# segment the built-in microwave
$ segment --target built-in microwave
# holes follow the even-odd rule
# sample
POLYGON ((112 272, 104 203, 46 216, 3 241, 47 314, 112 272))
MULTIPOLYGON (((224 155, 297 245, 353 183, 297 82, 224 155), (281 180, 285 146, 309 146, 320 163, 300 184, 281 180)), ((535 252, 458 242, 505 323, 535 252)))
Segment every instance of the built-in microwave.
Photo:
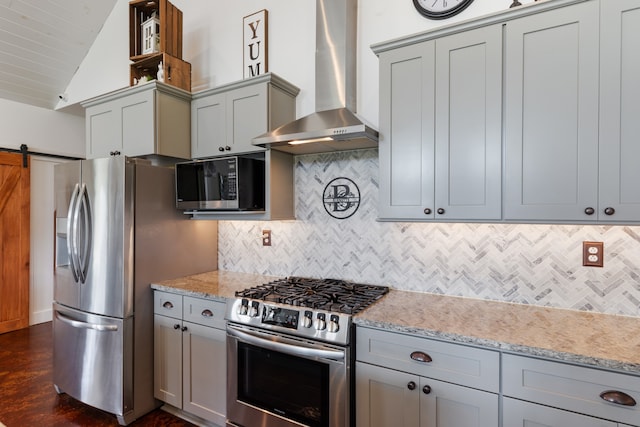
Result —
POLYGON ((265 211, 265 157, 264 152, 243 155, 229 156, 177 163, 175 167, 176 197, 176 208, 191 211, 265 211))

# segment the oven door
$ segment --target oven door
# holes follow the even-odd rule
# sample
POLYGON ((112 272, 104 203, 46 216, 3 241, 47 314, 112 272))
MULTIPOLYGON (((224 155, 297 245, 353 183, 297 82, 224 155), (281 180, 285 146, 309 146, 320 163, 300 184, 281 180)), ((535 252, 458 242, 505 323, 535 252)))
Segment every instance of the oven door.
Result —
POLYGON ((227 410, 228 426, 291 427, 295 426, 328 427, 348 427, 349 421, 350 383, 350 356, 348 347, 338 347, 282 335, 229 323, 227 329, 228 368, 227 373, 227 410))

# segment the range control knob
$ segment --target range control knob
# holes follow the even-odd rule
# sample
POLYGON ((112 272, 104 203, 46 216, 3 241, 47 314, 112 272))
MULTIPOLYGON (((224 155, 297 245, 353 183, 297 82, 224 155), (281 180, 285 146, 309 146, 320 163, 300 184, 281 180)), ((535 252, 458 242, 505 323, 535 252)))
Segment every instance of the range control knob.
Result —
POLYGON ((250 317, 257 317, 258 315, 259 302, 257 301, 252 301, 251 304, 251 306, 248 313, 250 317))
POLYGON ((334 314, 330 316, 329 328, 329 332, 333 333, 337 333, 339 330, 339 316, 334 314))
POLYGON ((326 328, 326 317, 324 313, 318 313, 317 318, 316 330, 325 330, 326 328))
POLYGON ((248 311, 248 305, 249 303, 247 299, 243 299, 242 298, 241 303, 238 309, 238 314, 241 315, 247 315, 248 311))
POLYGON ((311 327, 313 322, 312 319, 312 315, 313 315, 312 311, 307 310, 304 312, 303 321, 303 327, 308 328, 310 328, 311 327))

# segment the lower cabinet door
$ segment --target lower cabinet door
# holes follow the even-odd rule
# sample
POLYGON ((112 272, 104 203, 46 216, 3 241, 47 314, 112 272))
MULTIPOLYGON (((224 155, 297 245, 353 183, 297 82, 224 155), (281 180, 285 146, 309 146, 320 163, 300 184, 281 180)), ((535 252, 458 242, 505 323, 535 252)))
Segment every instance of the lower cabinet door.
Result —
POLYGON ((499 412, 498 395, 402 372, 363 363, 357 361, 356 366, 356 427, 386 427, 390 426, 409 427, 499 427, 499 412))
POLYGON ((226 419, 226 332, 223 330, 185 322, 182 342, 183 358, 183 410, 219 425, 225 425, 226 419))
POLYGON ((530 426, 541 427, 615 427, 619 425, 616 423, 570 412, 505 397, 503 400, 503 426, 508 427, 526 427, 530 426))
POLYGON ((499 396, 495 394, 428 378, 420 378, 419 392, 421 396, 420 409, 420 427, 482 427, 499 426, 499 396))
POLYGON ((182 320, 155 314, 154 317, 154 397, 169 404, 178 408, 182 408, 182 320))
POLYGON ((420 377, 402 372, 379 367, 361 362, 356 362, 356 427, 419 427, 420 395, 417 389, 420 381, 420 377))

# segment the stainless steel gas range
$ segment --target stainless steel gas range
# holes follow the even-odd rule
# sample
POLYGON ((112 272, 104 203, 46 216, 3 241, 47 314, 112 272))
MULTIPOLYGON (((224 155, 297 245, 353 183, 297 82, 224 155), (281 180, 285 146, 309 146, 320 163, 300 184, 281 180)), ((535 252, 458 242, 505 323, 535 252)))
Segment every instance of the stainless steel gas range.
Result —
POLYGON ((258 427, 346 427, 353 424, 353 368, 354 364, 352 316, 378 300, 388 292, 388 287, 360 284, 339 280, 291 277, 237 292, 235 298, 227 303, 227 426, 258 427))

